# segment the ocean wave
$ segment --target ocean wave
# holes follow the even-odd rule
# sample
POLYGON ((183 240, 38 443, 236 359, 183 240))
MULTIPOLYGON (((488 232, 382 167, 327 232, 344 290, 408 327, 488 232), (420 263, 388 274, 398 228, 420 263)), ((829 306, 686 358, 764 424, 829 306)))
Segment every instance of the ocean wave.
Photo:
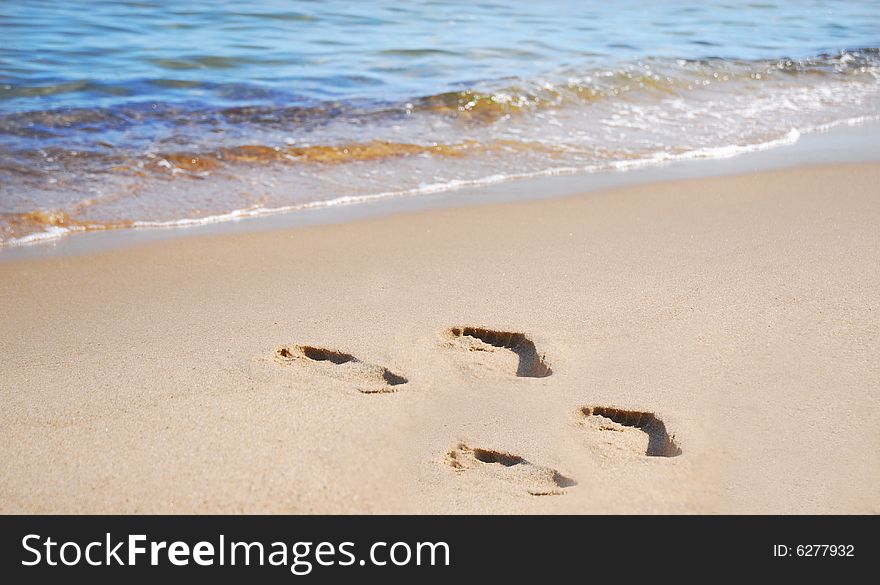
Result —
POLYGON ((880 51, 864 48, 799 59, 752 60, 708 59, 644 59, 614 68, 559 72, 554 78, 478 83, 460 91, 444 92, 400 102, 330 102, 314 106, 260 105, 209 109, 187 106, 136 104, 122 107, 4 114, 0 119, 0 246, 14 246, 45 241, 84 231, 184 227, 301 210, 446 191, 536 176, 630 169, 687 159, 722 158, 797 142, 799 135, 878 119, 880 108, 880 51))
POLYGON ((539 177, 569 175, 607 171, 623 171, 667 164, 679 161, 701 159, 722 159, 794 144, 806 133, 825 132, 839 126, 852 126, 880 120, 880 114, 848 118, 799 130, 793 128, 782 137, 749 145, 731 145, 697 149, 674 153, 658 153, 640 158, 612 161, 577 167, 554 167, 532 172, 495 174, 472 179, 424 184, 408 189, 349 196, 276 207, 252 207, 199 217, 159 221, 129 220, 100 223, 81 222, 69 219, 62 213, 44 210, 25 214, 33 224, 44 222, 42 230, 4 240, 0 237, 0 246, 12 247, 43 243, 81 232, 117 229, 168 229, 189 228, 290 213, 311 209, 320 209, 376 202, 389 199, 447 192, 539 177))

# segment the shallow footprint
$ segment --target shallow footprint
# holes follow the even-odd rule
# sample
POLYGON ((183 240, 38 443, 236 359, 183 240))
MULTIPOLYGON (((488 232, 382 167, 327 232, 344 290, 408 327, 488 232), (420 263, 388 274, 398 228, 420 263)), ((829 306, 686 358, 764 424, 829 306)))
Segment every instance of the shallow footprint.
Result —
MULTIPOLYGON (((550 376, 552 372, 543 355, 539 354, 534 343, 524 333, 499 331, 478 327, 460 326, 451 328, 446 331, 446 337, 450 338, 450 345, 469 352, 484 352, 488 354, 506 354, 516 361, 516 377, 545 377, 550 376), (512 352, 512 356, 507 352, 512 352)), ((488 366, 503 364, 505 359, 505 355, 501 355, 496 358, 482 359, 483 365, 488 366)))
POLYGON ((648 456, 663 457, 674 457, 680 455, 682 451, 675 441, 674 435, 669 435, 664 422, 653 413, 623 409, 607 406, 588 406, 580 409, 580 413, 585 424, 599 433, 621 434, 617 437, 606 437, 606 443, 624 446, 648 456))
POLYGON ((477 471, 488 477, 515 484, 524 488, 528 494, 536 496, 553 495, 563 495, 565 488, 576 485, 576 481, 564 476, 556 470, 532 464, 520 456, 504 452, 481 448, 474 448, 462 443, 447 451, 443 462, 455 472, 477 471))
POLYGON ((364 362, 350 354, 319 347, 304 345, 292 345, 279 347, 275 353, 275 361, 284 365, 298 365, 318 371, 325 375, 341 380, 354 382, 361 393, 369 394, 397 392, 399 386, 409 382, 406 378, 384 367, 364 362))

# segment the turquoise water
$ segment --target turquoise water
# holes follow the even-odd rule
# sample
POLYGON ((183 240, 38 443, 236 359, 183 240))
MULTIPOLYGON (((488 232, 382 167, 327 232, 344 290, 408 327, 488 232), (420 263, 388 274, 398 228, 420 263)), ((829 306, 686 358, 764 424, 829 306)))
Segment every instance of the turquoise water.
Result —
POLYGON ((880 2, 779 2, 685 1, 590 3, 557 0, 546 2, 239 2, 84 1, 0 3, 0 244, 29 242, 78 230, 181 225, 394 196, 413 195, 526 176, 626 168, 678 159, 725 156, 795 141, 803 133, 874 118, 880 113, 880 2))

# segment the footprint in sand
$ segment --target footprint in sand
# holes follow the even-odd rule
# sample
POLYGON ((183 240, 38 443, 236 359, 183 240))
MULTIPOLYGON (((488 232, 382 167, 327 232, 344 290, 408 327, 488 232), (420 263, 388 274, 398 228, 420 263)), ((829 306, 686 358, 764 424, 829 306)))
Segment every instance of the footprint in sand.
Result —
POLYGON ((361 393, 370 394, 396 392, 400 386, 409 382, 405 377, 395 373, 384 367, 364 362, 350 354, 319 347, 304 345, 291 345, 278 348, 275 353, 275 361, 284 365, 297 365, 336 379, 353 382, 361 393))
POLYGON ((680 455, 682 451, 675 441, 674 435, 670 436, 663 421, 653 413, 629 410, 606 406, 589 406, 579 409, 583 424, 602 435, 606 445, 615 445, 622 449, 627 449, 653 457, 674 457, 680 455))
POLYGON ((515 370, 516 376, 540 378, 550 376, 552 372, 543 355, 539 354, 533 341, 522 333, 497 331, 480 327, 461 326, 449 328, 444 334, 449 341, 449 346, 462 351, 472 352, 477 362, 485 368, 497 370, 502 369, 515 370))
POLYGON ((563 495, 566 488, 576 485, 577 482, 564 476, 556 470, 532 464, 520 456, 504 452, 481 448, 474 448, 462 443, 449 450, 444 457, 444 463, 456 473, 477 472, 487 477, 521 486, 530 496, 563 495))

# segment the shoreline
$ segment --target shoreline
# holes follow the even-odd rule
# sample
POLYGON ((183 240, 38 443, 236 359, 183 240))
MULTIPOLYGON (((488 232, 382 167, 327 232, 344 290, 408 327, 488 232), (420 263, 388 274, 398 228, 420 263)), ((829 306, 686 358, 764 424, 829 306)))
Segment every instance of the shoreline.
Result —
POLYGON ((698 158, 651 164, 630 169, 542 176, 502 181, 498 183, 431 193, 394 196, 342 205, 322 206, 226 220, 199 225, 116 229, 107 231, 74 232, 60 237, 9 246, 0 246, 0 263, 43 257, 86 254, 164 240, 335 224, 391 215, 462 206, 480 205, 570 196, 613 188, 683 179, 731 176, 750 172, 782 169, 819 164, 840 164, 876 161, 878 157, 871 153, 880 152, 880 121, 870 120, 801 135, 796 142, 719 158, 698 158))
POLYGON ((173 238, 82 254, 0 262, 0 293, 6 307, 0 329, 1 428, 7 438, 0 450, 0 509, 10 513, 880 513, 877 416, 880 281, 880 239, 880 163, 817 166, 631 185, 570 196, 476 205, 430 208, 339 223, 173 238), (511 352, 488 333, 455 334, 468 328, 524 334, 511 352), (677 456, 650 456, 655 435, 681 449, 677 456), (639 430, 619 410, 649 415, 662 423, 639 430))

